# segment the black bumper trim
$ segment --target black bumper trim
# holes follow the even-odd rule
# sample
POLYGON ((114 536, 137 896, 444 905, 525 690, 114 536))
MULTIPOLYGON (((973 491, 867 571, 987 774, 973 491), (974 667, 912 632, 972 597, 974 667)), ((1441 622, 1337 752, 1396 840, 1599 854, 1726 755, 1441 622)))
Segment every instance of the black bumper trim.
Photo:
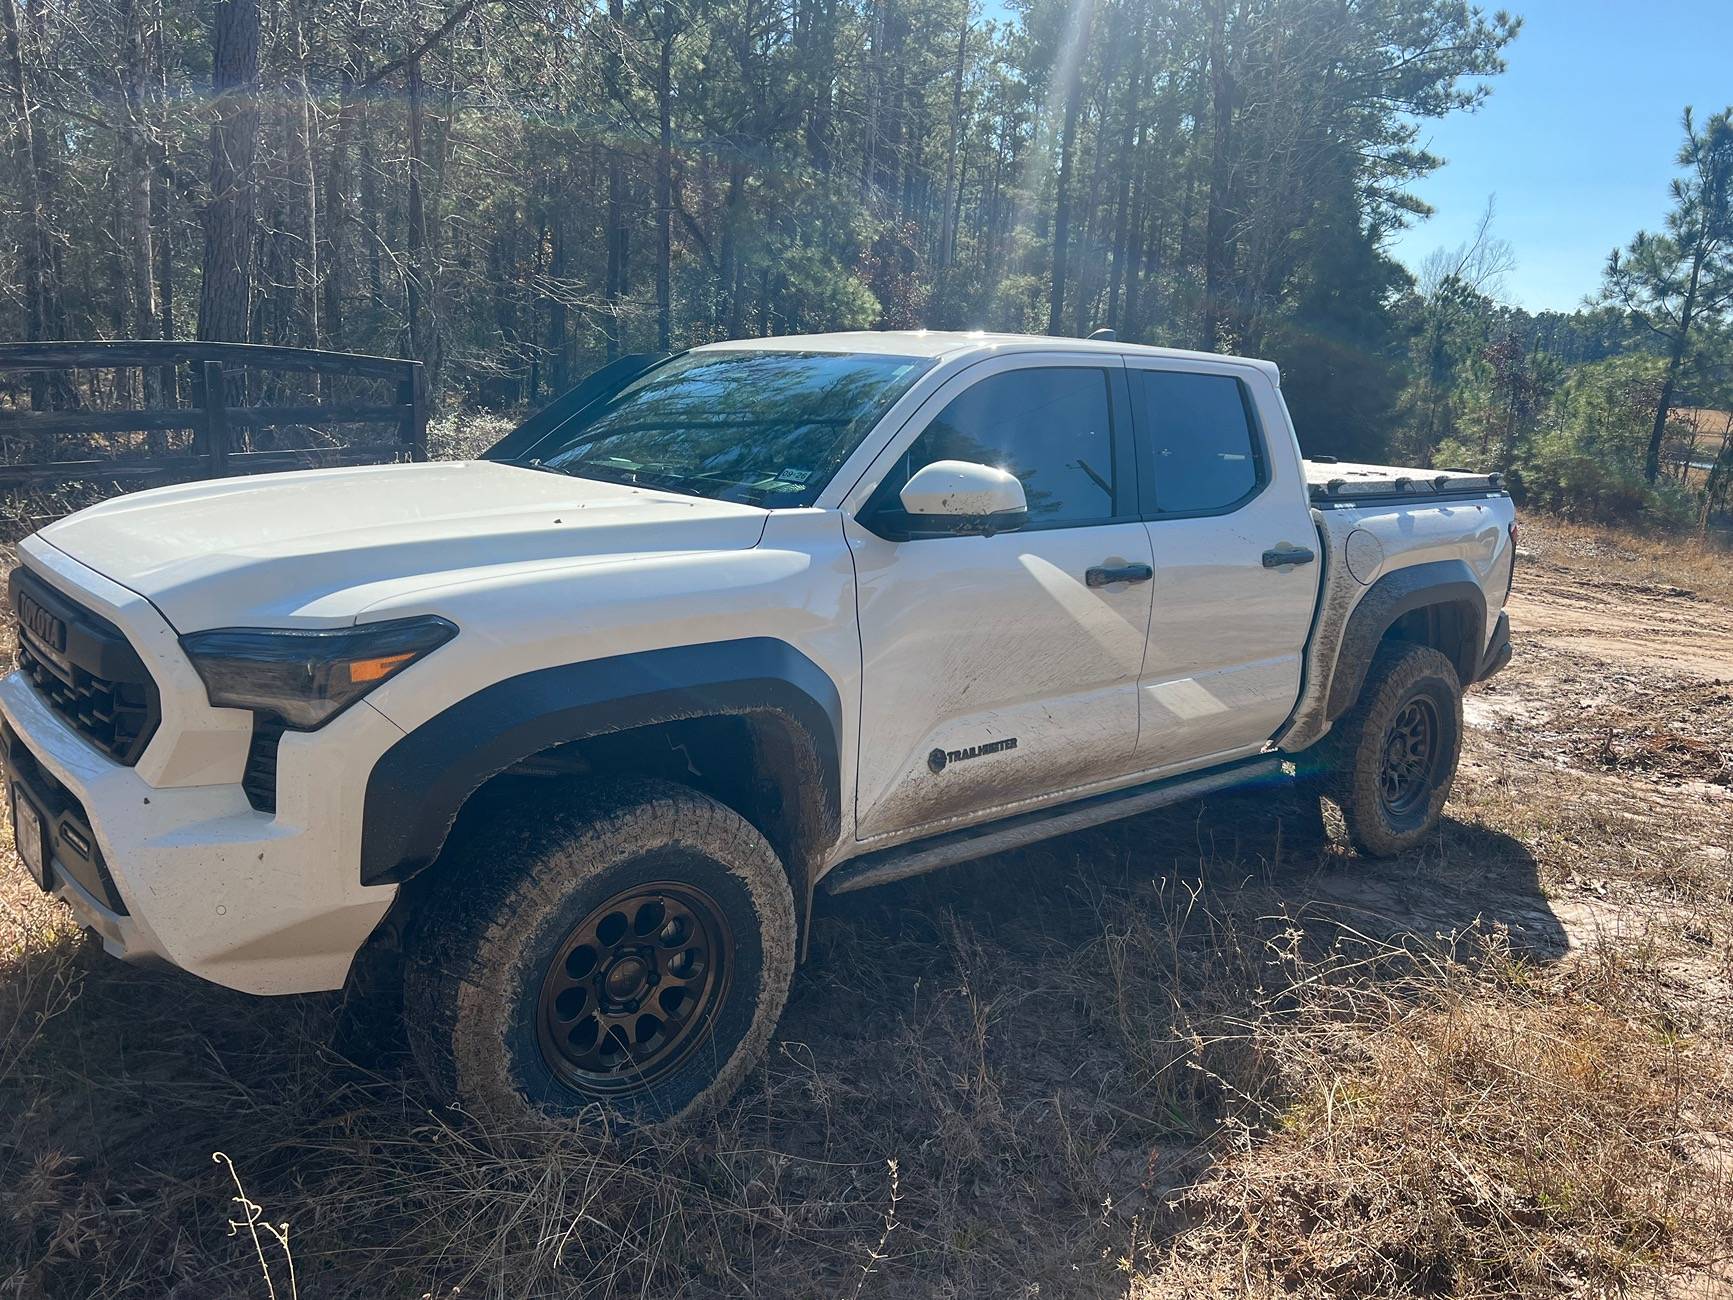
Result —
POLYGON ((369 885, 404 881, 435 860, 464 802, 482 783, 520 760, 559 745, 643 726, 697 717, 772 714, 786 721, 800 739, 820 787, 812 843, 831 842, 839 829, 841 802, 839 746, 842 700, 832 680, 797 648, 772 638, 746 638, 732 641, 679 646, 543 668, 495 682, 443 710, 401 738, 378 760, 367 781, 362 832, 361 881, 369 885))
POLYGON ((115 884, 83 806, 76 796, 37 760, 32 752, 11 727, 0 721, 0 744, 3 748, 7 780, 20 787, 44 818, 44 851, 63 872, 93 898, 118 917, 129 913, 115 884))
POLYGON ((1498 616, 1490 643, 1475 675, 1474 682, 1485 681, 1499 672, 1508 665, 1512 655, 1508 614, 1502 610, 1498 616))

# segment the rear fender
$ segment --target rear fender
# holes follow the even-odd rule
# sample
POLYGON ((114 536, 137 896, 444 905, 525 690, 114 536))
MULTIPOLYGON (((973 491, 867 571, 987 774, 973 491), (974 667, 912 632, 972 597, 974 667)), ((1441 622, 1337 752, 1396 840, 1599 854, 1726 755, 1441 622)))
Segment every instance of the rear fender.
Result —
POLYGON ((1451 659, 1464 686, 1476 680, 1485 641, 1486 609, 1485 595, 1469 564, 1458 559, 1424 563, 1392 571, 1376 581, 1362 597, 1347 620, 1329 688, 1326 716, 1332 723, 1356 704, 1377 647, 1405 615, 1424 610, 1439 611, 1441 633, 1426 641, 1451 659))

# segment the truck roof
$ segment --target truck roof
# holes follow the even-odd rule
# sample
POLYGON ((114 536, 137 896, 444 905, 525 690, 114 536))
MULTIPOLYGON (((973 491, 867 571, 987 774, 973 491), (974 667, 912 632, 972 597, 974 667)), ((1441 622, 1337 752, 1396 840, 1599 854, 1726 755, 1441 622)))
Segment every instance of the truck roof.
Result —
POLYGON ((1008 351, 1018 349, 1158 357, 1176 360, 1242 364, 1264 371, 1279 386, 1279 369, 1274 362, 1262 359, 1158 347, 1111 340, 1098 340, 980 331, 918 330, 856 331, 743 339, 703 345, 702 350, 783 350, 869 353, 940 358, 975 352, 1008 351))

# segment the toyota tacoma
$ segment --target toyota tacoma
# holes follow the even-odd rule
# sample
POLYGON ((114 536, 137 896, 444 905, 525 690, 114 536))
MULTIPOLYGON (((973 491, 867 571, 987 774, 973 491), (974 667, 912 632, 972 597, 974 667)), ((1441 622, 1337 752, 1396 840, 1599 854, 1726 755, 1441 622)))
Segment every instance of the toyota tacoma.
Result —
POLYGON ((1337 802, 1354 848, 1372 857, 1402 853, 1433 835, 1459 758, 1462 691, 1505 665, 1516 519, 1497 475, 1304 461, 1271 362, 1088 340, 913 331, 768 338, 615 361, 473 461, 322 470, 199 483, 119 496, 25 539, 8 590, 18 632, 16 669, 0 683, 5 767, 19 857, 120 958, 165 963, 261 996, 341 988, 365 967, 395 970, 410 1047, 440 1095, 514 1122, 664 1122, 714 1107, 737 1086, 772 1036, 819 893, 847 891, 1235 786, 1337 802))

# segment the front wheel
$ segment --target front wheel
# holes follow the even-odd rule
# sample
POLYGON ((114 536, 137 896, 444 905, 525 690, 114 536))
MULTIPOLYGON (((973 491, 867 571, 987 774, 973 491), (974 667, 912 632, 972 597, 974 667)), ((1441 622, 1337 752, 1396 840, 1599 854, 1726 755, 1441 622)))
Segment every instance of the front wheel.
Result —
POLYGON ((1358 702, 1326 739, 1325 791, 1339 804, 1351 842, 1359 853, 1375 857, 1392 857, 1422 844, 1437 827, 1457 768, 1462 736, 1461 686, 1452 662, 1435 648, 1396 641, 1380 648, 1369 670, 1358 702))
POLYGON ((436 1089, 511 1127, 568 1126, 589 1110, 641 1127, 700 1115, 726 1101, 761 1055, 783 1006, 792 974, 796 926, 791 893, 782 865, 762 835, 734 811, 695 791, 663 781, 591 790, 566 808, 508 805, 467 825, 447 850, 440 880, 418 909, 404 985, 410 1043, 436 1089))

